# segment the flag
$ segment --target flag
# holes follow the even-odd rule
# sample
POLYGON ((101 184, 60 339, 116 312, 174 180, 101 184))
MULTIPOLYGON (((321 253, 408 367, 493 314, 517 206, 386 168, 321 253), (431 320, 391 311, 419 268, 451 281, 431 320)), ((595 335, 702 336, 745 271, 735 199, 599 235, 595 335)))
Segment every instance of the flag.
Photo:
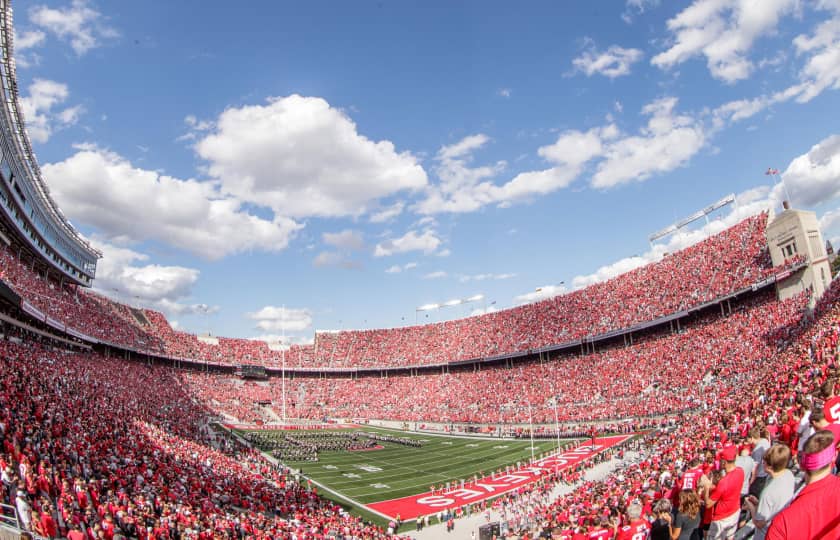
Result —
POLYGON ((768 168, 765 174, 768 175, 778 175, 780 170, 772 168, 768 168))

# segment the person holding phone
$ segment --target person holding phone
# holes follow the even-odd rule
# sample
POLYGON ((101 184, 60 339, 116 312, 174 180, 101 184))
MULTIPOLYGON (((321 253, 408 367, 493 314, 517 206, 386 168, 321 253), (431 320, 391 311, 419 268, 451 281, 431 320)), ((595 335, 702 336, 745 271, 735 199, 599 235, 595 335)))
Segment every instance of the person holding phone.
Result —
POLYGON ((755 526, 754 540, 763 540, 774 516, 787 506, 793 497, 795 488, 795 478, 787 466, 791 456, 791 451, 786 445, 775 444, 763 455, 763 466, 768 474, 768 480, 759 498, 749 494, 744 503, 744 507, 750 514, 755 526))

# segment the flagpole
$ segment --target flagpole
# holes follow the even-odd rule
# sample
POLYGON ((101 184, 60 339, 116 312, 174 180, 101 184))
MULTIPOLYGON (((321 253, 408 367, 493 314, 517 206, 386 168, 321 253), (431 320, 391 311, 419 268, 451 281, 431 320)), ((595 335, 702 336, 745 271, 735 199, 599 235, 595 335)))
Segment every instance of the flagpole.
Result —
POLYGON ((784 180, 781 176, 779 171, 777 169, 776 172, 776 176, 779 180, 784 189, 787 200, 792 205, 792 201, 786 184, 784 180))
POLYGON ((767 169, 765 174, 771 176, 776 177, 777 181, 780 182, 784 190, 786 199, 788 203, 792 203, 788 189, 786 184, 783 178, 780 173, 779 169, 776 169, 771 167, 767 169))

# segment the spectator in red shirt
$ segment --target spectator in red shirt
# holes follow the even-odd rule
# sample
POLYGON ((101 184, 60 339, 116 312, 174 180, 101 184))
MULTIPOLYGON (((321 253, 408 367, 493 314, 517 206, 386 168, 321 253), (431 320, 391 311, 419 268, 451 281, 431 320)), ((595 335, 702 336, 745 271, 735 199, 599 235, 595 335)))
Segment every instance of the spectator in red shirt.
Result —
POLYGON ((806 485, 794 499, 789 506, 774 517, 766 536, 767 540, 790 540, 803 538, 825 540, 840 540, 840 478, 831 474, 831 469, 835 459, 836 451, 832 433, 826 430, 821 430, 812 435, 806 443, 800 456, 800 466, 805 471, 806 485))
POLYGON ((728 445, 721 453, 721 460, 726 474, 710 494, 708 486, 704 491, 707 512, 712 511, 711 523, 707 538, 711 540, 729 540, 733 538, 737 528, 740 505, 740 494, 744 479, 744 471, 735 465, 736 455, 736 448, 728 445))
POLYGON ((642 519, 642 506, 637 503, 633 503, 628 507, 626 512, 628 521, 627 525, 617 528, 616 540, 630 540, 647 539, 650 529, 647 520, 642 519))

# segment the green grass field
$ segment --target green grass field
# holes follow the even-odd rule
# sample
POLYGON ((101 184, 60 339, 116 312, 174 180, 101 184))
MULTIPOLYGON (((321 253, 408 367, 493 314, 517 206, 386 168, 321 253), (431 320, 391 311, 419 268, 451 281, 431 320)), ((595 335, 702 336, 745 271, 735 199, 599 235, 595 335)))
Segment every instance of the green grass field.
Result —
MULTIPOLYGON (((387 442, 379 442, 384 448, 378 450, 321 452, 318 462, 287 462, 286 465, 294 469, 302 469, 304 475, 324 486, 362 505, 427 492, 430 486, 471 479, 474 474, 488 473, 520 461, 525 462, 531 457, 530 440, 472 439, 419 434, 368 427, 357 431, 375 432, 424 441, 423 447, 418 448, 387 442)), ((536 456, 556 449, 556 441, 539 440, 534 443, 536 456)), ((282 436, 283 432, 278 431, 276 436, 282 436)), ((346 432, 351 430, 332 430, 346 432)))

